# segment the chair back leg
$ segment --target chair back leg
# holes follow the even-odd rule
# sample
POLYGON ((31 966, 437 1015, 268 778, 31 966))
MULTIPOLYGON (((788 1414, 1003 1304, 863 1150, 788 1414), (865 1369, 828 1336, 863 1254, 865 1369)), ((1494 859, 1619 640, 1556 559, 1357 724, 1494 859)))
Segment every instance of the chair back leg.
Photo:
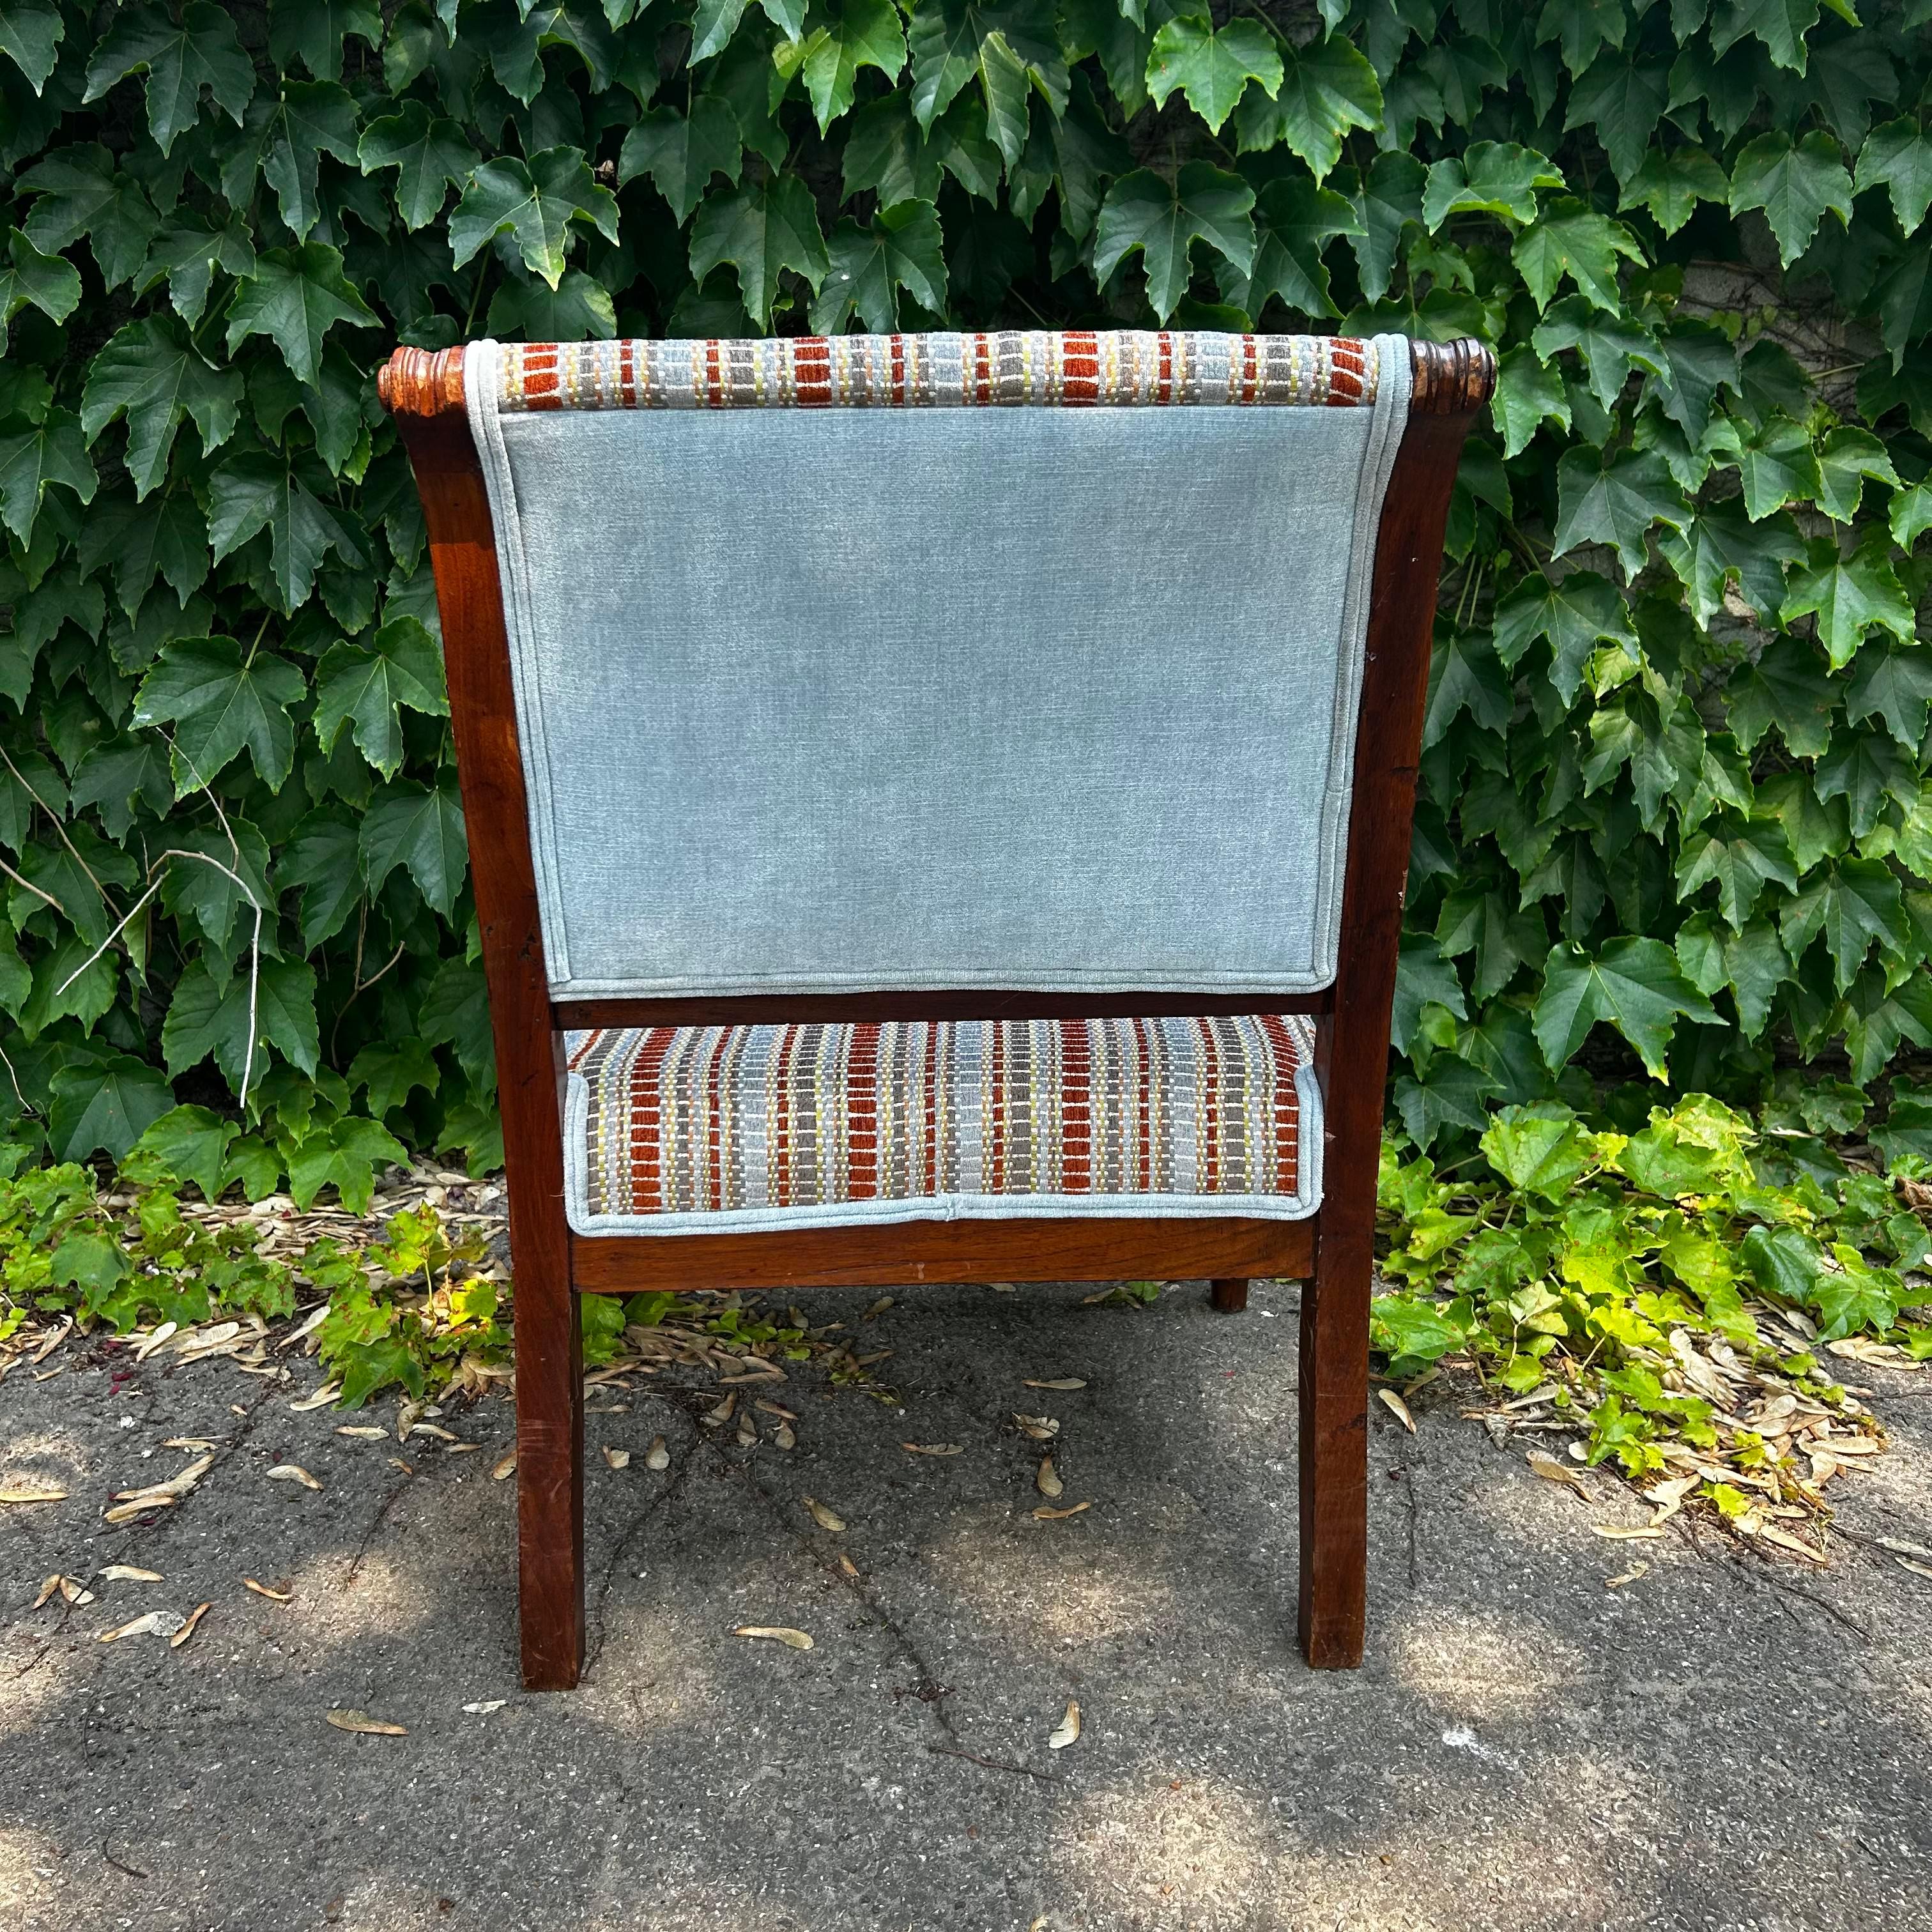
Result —
POLYGON ((563 1690, 576 1685, 584 1664, 585 1622, 583 1380, 580 1303, 566 1272, 518 1265, 514 1275, 520 1624, 523 1682, 530 1690, 563 1690))
POLYGON ((1210 1283, 1211 1306, 1216 1312, 1232 1313, 1245 1311, 1248 1303, 1250 1282, 1246 1278, 1213 1280, 1210 1283))

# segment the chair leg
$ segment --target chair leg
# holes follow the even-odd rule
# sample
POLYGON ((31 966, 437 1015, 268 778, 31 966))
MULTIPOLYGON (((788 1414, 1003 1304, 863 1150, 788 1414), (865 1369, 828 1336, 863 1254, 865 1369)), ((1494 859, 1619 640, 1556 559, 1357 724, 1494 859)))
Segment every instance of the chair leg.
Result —
POLYGON ((519 1270, 515 1276, 514 1326, 518 1413, 519 1594, 522 1676, 529 1690, 568 1690, 578 1682, 584 1654, 584 1589, 583 1372, 580 1298, 565 1273, 552 1278, 519 1270))
POLYGON ((1366 1226, 1358 1232, 1348 1222, 1367 1218, 1350 1216, 1340 1228, 1317 1227, 1312 1276, 1304 1284, 1300 1336, 1299 1390, 1300 1561, 1298 1631, 1306 1662, 1317 1668, 1353 1669, 1360 1664, 1364 1643, 1366 1562, 1368 1335, 1372 1251, 1366 1226))
POLYGON ((1217 1279, 1210 1282, 1211 1306, 1216 1312, 1228 1313, 1243 1312, 1247 1306, 1250 1282, 1246 1279, 1217 1279))

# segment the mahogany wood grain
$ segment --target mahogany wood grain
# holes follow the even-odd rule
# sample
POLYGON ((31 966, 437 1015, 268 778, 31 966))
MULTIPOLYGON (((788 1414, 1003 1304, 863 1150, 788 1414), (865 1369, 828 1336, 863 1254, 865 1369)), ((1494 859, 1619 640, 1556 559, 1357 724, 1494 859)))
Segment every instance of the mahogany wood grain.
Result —
POLYGON ((531 1689, 568 1688, 578 1680, 584 1650, 581 1310, 572 1288, 558 1096, 560 1044, 552 1028, 496 554, 484 478, 462 408, 460 352, 399 350, 382 374, 381 388, 408 448, 424 507, 442 628, 451 710, 495 1046, 504 1140, 513 1279, 517 1372, 520 1599, 524 1680, 531 1689))
POLYGON ((1235 1268, 1257 1277, 1298 1279, 1306 1274, 1312 1258, 1311 1223, 1245 1218, 1058 1218, 1033 1220, 930 1221, 730 1235, 638 1238, 572 1236, 573 1276, 580 1291, 626 1294, 659 1288, 709 1289, 1006 1281, 1206 1280, 1235 1268))
POLYGON ((1230 1313, 1243 1312, 1248 1307, 1250 1280, 1244 1277, 1210 1280, 1210 1304, 1216 1312, 1230 1313))
POLYGON ((880 1022, 1084 1018, 1325 1012, 1331 1004, 1331 993, 1256 992, 1237 994, 1118 994, 1085 995, 1002 989, 966 990, 848 994, 708 996, 553 1000, 552 1019, 560 1029, 880 1022))
POLYGON ((1317 1069, 1324 1097, 1324 1198, 1316 1223, 1313 1272, 1303 1292, 1299 1370, 1300 1639, 1308 1662, 1318 1667, 1354 1667, 1363 1656, 1366 1608, 1369 1317, 1376 1191, 1394 988, 1443 532, 1458 458, 1474 410, 1486 399, 1494 367, 1484 351, 1475 359, 1447 354, 1466 345, 1417 345, 1418 402, 1402 442, 1384 501, 1376 556, 1358 729, 1334 1012, 1317 1024, 1317 1069))

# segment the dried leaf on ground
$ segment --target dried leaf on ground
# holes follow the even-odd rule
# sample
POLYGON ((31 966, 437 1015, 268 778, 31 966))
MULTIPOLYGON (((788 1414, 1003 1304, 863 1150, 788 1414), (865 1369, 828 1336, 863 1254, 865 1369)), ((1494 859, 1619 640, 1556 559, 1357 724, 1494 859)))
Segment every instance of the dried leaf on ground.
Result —
POLYGON ((299 1413, 310 1412, 330 1406, 337 1400, 340 1393, 340 1384, 333 1381, 326 1383, 308 1396, 291 1402, 289 1406, 292 1412, 299 1413))
POLYGON ((808 1650, 813 1647, 813 1639, 802 1630, 786 1627, 740 1626, 733 1633, 742 1637, 772 1640, 797 1650, 808 1650))
POLYGON ((493 1700, 481 1700, 466 1703, 461 1708, 465 1713, 472 1714, 488 1714, 504 1707, 508 1700, 500 1698, 493 1700))
POLYGON ((1406 1404, 1400 1395, 1391 1388, 1384 1388, 1378 1390, 1378 1397, 1410 1433, 1415 1433, 1415 1424, 1406 1404))
POLYGON ((244 1577, 243 1581, 244 1588, 251 1592, 278 1603, 285 1603, 292 1600, 292 1592, 277 1589, 265 1585, 252 1577, 244 1577))
POLYGON ((189 1614, 179 1628, 169 1639, 170 1648, 178 1649, 189 1640, 200 1622, 212 1606, 210 1603, 203 1601, 189 1614))
POLYGON ((115 1628, 98 1634, 97 1641, 106 1642, 133 1636, 151 1634, 171 1636, 183 1628, 185 1620, 177 1613, 161 1610, 152 1610, 115 1628))
POLYGON ((1531 1470, 1544 1480, 1570 1488, 1579 1494, 1588 1496, 1588 1489, 1578 1473, 1573 1468, 1540 1450, 1528 1451, 1526 1460, 1531 1470))
POLYGON ((840 1568, 848 1576, 856 1580, 860 1577, 860 1572, 850 1556, 842 1552, 838 1556, 838 1560, 840 1568))
POLYGON ((24 1482, 14 1482, 0 1486, 0 1504, 26 1505, 58 1502, 65 1499, 68 1492, 64 1489, 24 1482))
POLYGON ((66 1604, 82 1605, 95 1601, 94 1594, 77 1580, 57 1573, 46 1578, 31 1607, 38 1610, 58 1592, 66 1604))
POLYGON ((1620 1540, 1661 1540, 1666 1534, 1663 1530, 1653 1526, 1636 1527, 1604 1525, 1592 1525, 1592 1532, 1607 1539, 1620 1540))
POLYGON ((491 1472, 492 1480, 498 1481, 505 1480, 515 1472, 518 1465, 518 1453, 513 1449, 502 1456, 493 1467, 491 1472))
POLYGON ((1039 1492, 1050 1498, 1058 1498, 1063 1492, 1064 1486, 1054 1467, 1052 1459, 1049 1456, 1042 1460, 1036 1472, 1036 1482, 1039 1492))
POLYGON ((363 1711, 354 1709, 332 1709, 326 1714, 326 1721, 338 1730, 360 1735, 389 1736, 407 1736, 406 1726, 374 1718, 363 1711))
POLYGON ((789 1451, 795 1448, 796 1439, 795 1432, 789 1424, 782 1424, 773 1432, 771 1439, 775 1447, 783 1451, 789 1451))
POLYGON ((346 1425, 338 1426, 335 1432, 339 1436, 365 1440, 387 1440, 388 1431, 380 1426, 364 1425, 346 1425))
POLYGON ((951 1456, 963 1453, 963 1445, 955 1444, 922 1444, 906 1441, 901 1443, 902 1450, 917 1455, 940 1457, 951 1456))
POLYGON ((830 1532, 837 1533, 844 1532, 847 1527, 844 1520, 828 1507, 814 1497, 805 1496, 800 1500, 819 1527, 830 1532))
POLYGON ((1090 1500, 1084 1500, 1069 1507, 1056 1508, 1043 1506, 1036 1507, 1031 1513, 1034 1520, 1050 1521, 1064 1520, 1079 1514, 1088 1510, 1091 1506, 1090 1500))
POLYGON ((1024 1387, 1058 1391, 1076 1390, 1085 1388, 1088 1384, 1084 1378, 1070 1377, 1043 1380, 1025 1379, 1022 1384, 1024 1387))
POLYGON ((116 1563, 105 1566, 95 1573, 98 1577, 110 1580, 156 1582, 165 1580, 162 1574, 130 1564, 116 1563))
POLYGON ((706 1427, 718 1427, 730 1420, 734 1414, 737 1398, 735 1391, 701 1416, 700 1421, 706 1427))
POLYGON ((1082 1717, 1080 1707, 1077 1701, 1069 1700, 1061 1723, 1050 1736, 1048 1742, 1048 1749, 1057 1750, 1064 1749, 1076 1743, 1081 1734, 1082 1717))
POLYGON ((894 1298, 889 1294, 878 1298, 865 1310, 860 1318, 862 1322, 872 1320, 894 1306, 894 1298))
POLYGON ((1932 1578, 1932 1566, 1908 1557, 1899 1556, 1894 1559, 1900 1567, 1910 1572, 1923 1577, 1932 1578))
POLYGON ((1618 1575, 1606 1580, 1606 1588, 1613 1590, 1625 1586, 1639 1580, 1648 1573, 1650 1565, 1640 1560, 1633 1561, 1629 1568, 1618 1575))
POLYGON ((614 1470, 622 1470, 628 1467, 631 1457, 630 1450, 606 1445, 602 1450, 603 1456, 608 1467, 614 1470))
POLYGON ((188 1464, 171 1478, 138 1488, 116 1492, 117 1502, 139 1502, 149 1498, 171 1502, 190 1492, 213 1466, 214 1456, 208 1453, 188 1464))
POLYGON ((661 1472, 668 1468, 670 1459, 664 1436, 660 1434, 654 1437, 646 1454, 645 1463, 647 1468, 654 1472, 661 1472))
POLYGON ((324 1486, 308 1472, 300 1466, 292 1464, 280 1464, 271 1468, 266 1473, 268 1480, 294 1482, 312 1491, 320 1492, 324 1486))
POLYGON ((1046 1415, 1032 1416, 1015 1412, 1013 1420, 1022 1432, 1032 1440, 1043 1441, 1052 1440, 1059 1434, 1060 1425, 1058 1419, 1046 1415))

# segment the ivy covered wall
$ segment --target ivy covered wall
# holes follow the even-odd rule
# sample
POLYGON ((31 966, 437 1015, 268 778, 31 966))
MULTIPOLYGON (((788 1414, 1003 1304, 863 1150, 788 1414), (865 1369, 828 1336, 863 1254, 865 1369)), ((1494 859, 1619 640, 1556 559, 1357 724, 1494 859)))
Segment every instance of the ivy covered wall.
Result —
POLYGON ((1753 1090, 1772 1054, 1844 1049, 1861 1080, 1932 1039, 1932 794, 1924 778, 1932 659, 1920 641, 1932 451, 1932 0, 1352 0, 1211 8, 1201 0, 275 0, 267 6, 9 0, 0 10, 0 610, 1 1111, 62 1157, 118 1152, 176 1099, 247 1108, 256 1125, 225 1156, 253 1188, 352 1178, 408 1144, 494 1155, 491 1062, 422 529, 404 458, 375 403, 371 372, 395 341, 991 326, 1182 326, 1481 335, 1502 360, 1498 400, 1465 460, 1450 524, 1400 1006, 1395 1106, 1418 1141, 1480 1127, 1490 1107, 1576 1090, 1582 1062, 1727 1093, 1753 1090))

